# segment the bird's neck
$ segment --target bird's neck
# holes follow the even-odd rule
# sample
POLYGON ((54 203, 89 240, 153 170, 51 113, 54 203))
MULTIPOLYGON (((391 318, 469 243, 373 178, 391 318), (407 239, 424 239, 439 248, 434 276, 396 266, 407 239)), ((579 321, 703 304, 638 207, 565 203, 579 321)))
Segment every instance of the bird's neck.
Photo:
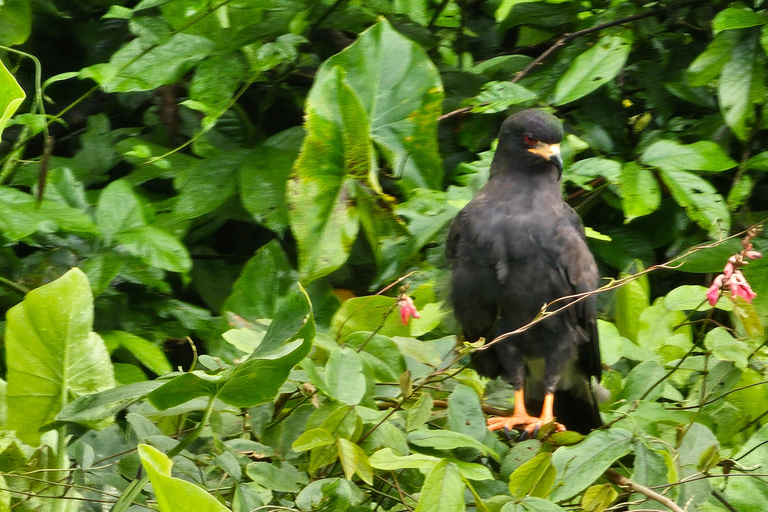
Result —
POLYGON ((551 164, 547 164, 534 168, 522 169, 515 165, 502 169, 491 169, 489 183, 495 183, 508 189, 512 192, 531 193, 536 192, 560 194, 560 174, 555 166, 551 164))

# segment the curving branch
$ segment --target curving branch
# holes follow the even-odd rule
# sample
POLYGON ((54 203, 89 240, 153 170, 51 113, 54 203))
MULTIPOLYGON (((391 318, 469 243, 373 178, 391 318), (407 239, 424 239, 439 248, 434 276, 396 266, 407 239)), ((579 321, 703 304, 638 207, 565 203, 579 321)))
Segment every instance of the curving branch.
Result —
POLYGON ((641 494, 667 507, 673 512, 685 512, 676 503, 669 498, 635 482, 624 476, 612 469, 608 469, 603 475, 608 480, 618 486, 641 494))
MULTIPOLYGON (((686 0, 676 4, 660 7, 615 20, 599 24, 588 28, 565 34, 558 39, 541 54, 532 61, 523 69, 516 74, 510 81, 514 83, 519 81, 554 52, 573 39, 585 35, 603 30, 611 27, 625 24, 634 21, 662 14, 682 8, 700 4, 707 3, 707 0, 686 0)), ((439 121, 452 117, 456 115, 470 112, 473 107, 464 107, 447 113, 438 118, 439 121)))

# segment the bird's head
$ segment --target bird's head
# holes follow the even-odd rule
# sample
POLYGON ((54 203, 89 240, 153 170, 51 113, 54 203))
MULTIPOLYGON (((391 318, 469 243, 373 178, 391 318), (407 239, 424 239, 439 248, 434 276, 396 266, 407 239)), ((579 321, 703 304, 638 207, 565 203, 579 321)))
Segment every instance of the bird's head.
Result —
POLYGON ((557 170, 559 179, 563 169, 563 163, 560 153, 560 143, 564 134, 561 122, 554 116, 542 110, 536 109, 526 109, 512 115, 505 120, 499 133, 497 153, 500 149, 510 161, 503 166, 513 165, 518 168, 528 170, 540 169, 543 163, 548 168, 551 163, 557 170))

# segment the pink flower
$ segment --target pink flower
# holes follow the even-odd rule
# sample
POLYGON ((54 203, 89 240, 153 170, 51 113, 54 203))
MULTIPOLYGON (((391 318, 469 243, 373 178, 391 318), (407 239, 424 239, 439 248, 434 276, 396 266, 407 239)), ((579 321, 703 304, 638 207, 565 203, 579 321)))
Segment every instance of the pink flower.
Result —
POLYGON ((401 321, 403 325, 408 325, 409 321, 411 317, 418 319, 421 317, 416 308, 413 301, 409 296, 404 293, 402 293, 399 297, 397 305, 400 311, 401 321))
POLYGON ((751 244, 749 244, 742 254, 731 256, 723 269, 723 273, 717 276, 709 288, 706 295, 710 305, 714 306, 719 298, 722 288, 727 286, 731 294, 731 298, 742 297, 748 304, 757 295, 751 288, 742 272, 737 268, 748 263, 743 261, 743 257, 751 259, 761 258, 762 254, 751 249, 751 244))
POLYGON ((721 288, 726 277, 724 274, 719 274, 715 279, 712 284, 709 288, 706 295, 709 302, 712 307, 716 304, 719 297, 721 288))

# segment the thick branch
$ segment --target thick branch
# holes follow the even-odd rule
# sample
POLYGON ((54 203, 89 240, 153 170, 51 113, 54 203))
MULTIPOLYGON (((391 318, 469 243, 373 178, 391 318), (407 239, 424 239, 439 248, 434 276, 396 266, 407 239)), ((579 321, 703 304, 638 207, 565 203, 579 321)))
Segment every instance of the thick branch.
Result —
POLYGON ((603 476, 611 482, 620 487, 628 489, 641 494, 667 507, 674 512, 684 512, 680 507, 670 499, 656 492, 633 481, 624 476, 612 469, 608 469, 603 476))

